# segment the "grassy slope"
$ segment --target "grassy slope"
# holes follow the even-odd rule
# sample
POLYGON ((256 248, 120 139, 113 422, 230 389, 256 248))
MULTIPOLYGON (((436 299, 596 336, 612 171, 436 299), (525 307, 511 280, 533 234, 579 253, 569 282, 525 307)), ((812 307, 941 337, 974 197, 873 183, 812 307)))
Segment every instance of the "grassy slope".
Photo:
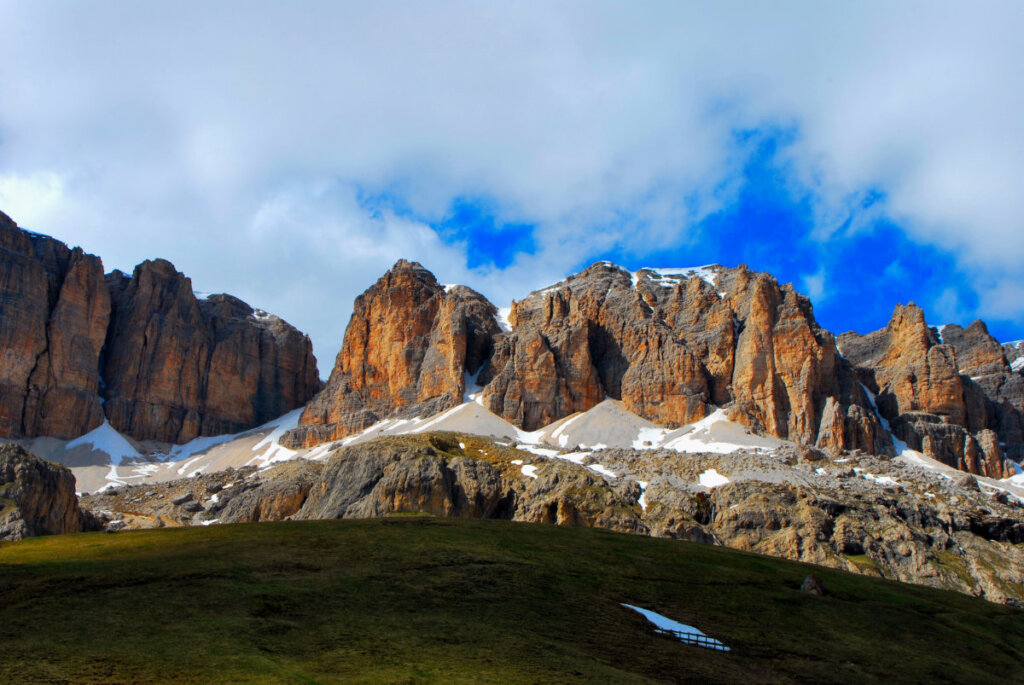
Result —
POLYGON ((489 521, 399 517, 384 520, 269 523, 50 537, 0 545, 0 681, 173 682, 416 682, 421 680, 527 682, 638 682, 654 680, 857 682, 870 681, 1014 682, 1024 679, 1024 613, 962 596, 702 545, 590 530, 489 521), (643 617, 619 606, 619 601, 637 604, 694 625, 734 648, 729 654, 696 648, 654 633, 643 617), (801 580, 811 570, 825 581, 831 595, 820 599, 797 591, 801 580))

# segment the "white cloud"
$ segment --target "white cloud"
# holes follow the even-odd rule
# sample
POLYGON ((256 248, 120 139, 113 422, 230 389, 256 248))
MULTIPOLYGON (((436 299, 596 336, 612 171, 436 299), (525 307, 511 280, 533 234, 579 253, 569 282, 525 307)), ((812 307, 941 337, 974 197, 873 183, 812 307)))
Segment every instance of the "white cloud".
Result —
POLYGON ((827 276, 825 267, 823 265, 819 270, 812 274, 807 274, 802 277, 802 288, 813 303, 819 303, 827 297, 826 280, 827 276))
POLYGON ((399 255, 419 259, 444 281, 465 280, 501 302, 557 278, 582 259, 615 246, 636 252, 684 243, 688 225, 729 202, 744 155, 732 138, 733 130, 781 125, 798 131, 785 163, 816 207, 822 241, 839 226, 864 231, 865 213, 856 209, 867 192, 882 191, 884 198, 869 211, 897 218, 914 239, 956 251, 963 272, 989 279, 980 313, 1021 318, 1024 196, 1016 187, 1023 176, 1024 49, 1019 39, 1024 3, 688 3, 279 3, 0 3, 0 139, 0 207, 22 224, 83 246, 124 270, 146 257, 167 256, 203 290, 228 290, 312 332, 323 367, 336 350, 353 298, 399 255), (537 255, 520 255, 507 270, 468 270, 461 245, 445 245, 421 222, 368 209, 356 200, 359 190, 391 193, 428 220, 441 216, 454 197, 493 197, 500 219, 538 223, 537 255))
POLYGON ((28 226, 51 225, 54 214, 63 203, 63 182, 57 174, 50 172, 41 172, 22 176, 14 173, 0 175, 0 210, 14 217, 23 225, 28 226))

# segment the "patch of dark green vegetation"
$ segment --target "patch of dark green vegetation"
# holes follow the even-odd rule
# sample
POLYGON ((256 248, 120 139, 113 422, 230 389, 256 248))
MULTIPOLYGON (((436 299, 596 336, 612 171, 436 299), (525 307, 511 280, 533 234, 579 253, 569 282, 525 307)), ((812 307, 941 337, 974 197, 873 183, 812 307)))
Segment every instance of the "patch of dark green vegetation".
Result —
POLYGON ((584 529, 490 521, 402 516, 379 520, 269 523, 50 537, 0 545, 0 681, 5 682, 589 682, 1022 682, 1024 658, 1024 613, 958 594, 906 585, 704 545, 584 529), (655 633, 643 617, 620 606, 620 601, 638 605, 699 628, 733 648, 727 653, 698 648, 655 633), (829 594, 820 598, 798 591, 810 571, 823 580, 829 594))

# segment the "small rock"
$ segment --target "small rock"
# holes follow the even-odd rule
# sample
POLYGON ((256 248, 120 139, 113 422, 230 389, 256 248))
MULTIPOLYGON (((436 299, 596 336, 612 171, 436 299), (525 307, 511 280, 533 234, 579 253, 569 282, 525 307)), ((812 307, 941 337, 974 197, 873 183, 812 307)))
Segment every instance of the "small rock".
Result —
POLYGON ((824 584, 820 579, 813 575, 807 575, 801 586, 801 591, 812 595, 823 596, 826 592, 824 584))
POLYGON ((223 490, 223 486, 219 483, 212 483, 206 487, 206 492, 211 494, 215 494, 223 490))
POLYGON ((1020 599, 1011 597, 1007 597, 1004 601, 1004 605, 1020 609, 1024 609, 1024 600, 1020 599))
POLYGON ((962 472, 953 477, 953 481, 955 485, 973 491, 978 491, 979 487, 977 482, 973 475, 962 472))
POLYGON ((191 492, 188 492, 184 494, 177 497, 172 500, 172 504, 177 505, 182 505, 193 500, 193 496, 191 492))
POLYGON ((204 510, 203 506, 200 502, 196 501, 191 501, 182 506, 183 510, 192 513, 196 513, 204 510))

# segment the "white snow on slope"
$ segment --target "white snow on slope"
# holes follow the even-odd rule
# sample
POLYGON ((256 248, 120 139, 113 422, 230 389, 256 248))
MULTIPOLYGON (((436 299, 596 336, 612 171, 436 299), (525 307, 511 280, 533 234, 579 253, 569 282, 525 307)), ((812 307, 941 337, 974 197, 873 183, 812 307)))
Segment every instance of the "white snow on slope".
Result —
POLYGON ((648 272, 650 278, 661 286, 672 288, 682 282, 684 278, 698 277, 715 287, 718 275, 715 269, 716 265, 710 264, 696 267, 666 268, 645 267, 632 274, 635 287, 640 272, 648 272))
POLYGON ((614 479, 618 478, 619 476, 608 468, 602 465, 598 464, 590 464, 588 468, 604 476, 614 479))
POLYGON ((674 635, 685 641, 687 636, 694 638, 700 638, 701 642, 693 644, 723 651, 730 651, 728 647, 716 639, 710 637, 695 627, 675 621, 655 612, 638 607, 630 604, 622 603, 622 605, 639 613, 657 627, 658 631, 674 635))
POLYGON ((255 452, 265 448, 264 453, 255 457, 248 463, 259 462, 260 467, 265 467, 271 464, 293 459, 298 455, 297 451, 283 446, 279 442, 286 432, 297 427, 303 408, 298 408, 263 426, 264 429, 270 428, 274 429, 251 449, 255 452))
POLYGON ((95 450, 105 452, 110 458, 110 463, 115 466, 123 464, 126 459, 137 461, 144 461, 143 457, 133 445, 121 434, 117 431, 105 419, 101 425, 89 432, 69 442, 66 448, 70 450, 83 445, 90 445, 95 450))
POLYGON ((752 434, 743 427, 729 420, 723 409, 716 409, 712 414, 691 425, 674 430, 655 427, 641 430, 631 445, 634 449, 651 449, 662 448, 684 453, 696 453, 700 452, 726 454, 743 449, 758 451, 769 451, 785 444, 782 440, 752 434))
POLYGON ((730 482, 729 478, 721 474, 714 468, 710 468, 701 473, 699 477, 699 484, 710 489, 726 484, 730 482))
POLYGON ((242 434, 223 434, 215 436, 201 436, 181 445, 175 445, 167 456, 166 461, 181 461, 192 458, 193 455, 205 452, 218 445, 237 439, 242 434))
POLYGON ((501 330, 508 332, 512 332, 512 327, 509 320, 509 317, 511 313, 511 307, 502 307, 497 309, 497 313, 495 319, 501 330))
POLYGON ((535 479, 539 478, 536 474, 537 470, 537 467, 532 465, 521 465, 521 471, 523 475, 535 479))

